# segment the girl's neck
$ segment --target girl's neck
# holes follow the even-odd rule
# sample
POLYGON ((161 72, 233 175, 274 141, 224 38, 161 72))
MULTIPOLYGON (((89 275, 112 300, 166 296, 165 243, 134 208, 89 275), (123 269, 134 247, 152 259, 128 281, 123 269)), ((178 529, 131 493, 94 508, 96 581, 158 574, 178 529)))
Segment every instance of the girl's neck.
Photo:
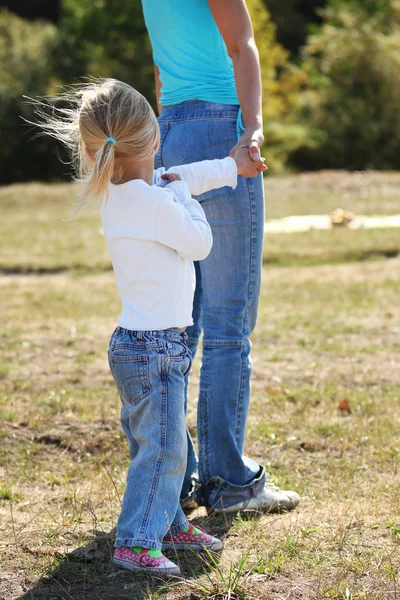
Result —
POLYGON ((154 161, 152 157, 146 160, 138 162, 132 161, 119 166, 116 163, 115 173, 119 175, 116 180, 112 181, 116 184, 122 184, 132 180, 137 180, 139 179, 145 181, 148 185, 152 185, 153 179, 154 161))

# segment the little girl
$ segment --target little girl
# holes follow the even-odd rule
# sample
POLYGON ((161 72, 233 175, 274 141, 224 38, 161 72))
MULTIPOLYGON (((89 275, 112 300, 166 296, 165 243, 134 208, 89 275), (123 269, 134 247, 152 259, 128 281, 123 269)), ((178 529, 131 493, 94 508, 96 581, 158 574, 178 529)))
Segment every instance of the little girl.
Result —
POLYGON ((68 97, 70 108, 58 108, 50 103, 51 115, 41 104, 39 124, 44 131, 66 144, 76 164, 78 177, 84 184, 80 207, 92 199, 100 199, 103 230, 112 262, 122 306, 119 324, 110 339, 109 363, 122 402, 121 423, 129 442, 131 459, 122 507, 117 526, 114 562, 123 568, 178 575, 180 569, 162 554, 161 549, 176 548, 220 550, 222 541, 189 524, 178 502, 186 467, 187 444, 184 406, 185 377, 192 366, 184 329, 193 323, 191 314, 195 283, 193 261, 204 260, 212 248, 212 233, 201 205, 191 197, 217 187, 236 186, 237 173, 250 176, 264 169, 263 160, 249 166, 248 151, 240 148, 233 157, 153 172, 153 161, 160 142, 159 128, 155 114, 146 99, 129 85, 109 79, 86 85, 68 97))

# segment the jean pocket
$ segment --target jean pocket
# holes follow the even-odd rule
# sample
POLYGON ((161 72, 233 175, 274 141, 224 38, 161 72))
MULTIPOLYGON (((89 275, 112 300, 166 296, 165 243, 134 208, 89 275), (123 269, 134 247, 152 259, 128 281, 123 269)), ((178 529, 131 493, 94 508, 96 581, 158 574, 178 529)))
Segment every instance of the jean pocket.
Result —
POLYGON ((109 361, 112 374, 116 382, 122 402, 135 406, 151 394, 151 387, 149 375, 149 361, 148 356, 144 355, 131 356, 109 355, 109 361))

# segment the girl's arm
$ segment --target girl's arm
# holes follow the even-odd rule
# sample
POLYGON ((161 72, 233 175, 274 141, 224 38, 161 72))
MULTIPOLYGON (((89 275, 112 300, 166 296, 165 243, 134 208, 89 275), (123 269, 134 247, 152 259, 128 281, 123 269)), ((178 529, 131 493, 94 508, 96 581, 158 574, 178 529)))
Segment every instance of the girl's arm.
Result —
POLYGON ((194 261, 206 259, 212 247, 212 233, 201 205, 191 197, 187 184, 182 181, 177 181, 167 185, 165 189, 159 191, 162 197, 156 217, 155 226, 155 240, 175 250, 182 257, 194 261))
POLYGON ((208 0, 210 8, 216 23, 225 42, 229 55, 233 62, 237 91, 246 129, 239 141, 232 150, 231 156, 239 145, 249 145, 249 154, 253 160, 259 160, 260 156, 259 149, 264 142, 262 122, 262 104, 261 77, 258 51, 255 42, 250 17, 244 0, 208 0))
POLYGON ((241 175, 247 177, 253 177, 267 168, 264 164, 264 158, 254 162, 249 160, 247 148, 239 148, 235 152, 233 157, 227 157, 224 159, 216 159, 197 162, 186 165, 174 166, 167 170, 160 168, 154 172, 153 183, 162 187, 166 185, 165 178, 165 174, 176 174, 187 183, 191 194, 198 196, 208 191, 226 186, 232 187, 234 190, 237 185, 237 175, 241 175))
POLYGON ((169 173, 178 175, 187 185, 191 194, 197 196, 211 190, 226 186, 236 188, 237 184, 237 167, 235 162, 232 158, 228 157, 222 160, 216 159, 197 162, 186 165, 174 166, 167 170, 160 168, 155 171, 153 180, 156 185, 165 186, 168 182, 163 179, 163 175, 169 173))

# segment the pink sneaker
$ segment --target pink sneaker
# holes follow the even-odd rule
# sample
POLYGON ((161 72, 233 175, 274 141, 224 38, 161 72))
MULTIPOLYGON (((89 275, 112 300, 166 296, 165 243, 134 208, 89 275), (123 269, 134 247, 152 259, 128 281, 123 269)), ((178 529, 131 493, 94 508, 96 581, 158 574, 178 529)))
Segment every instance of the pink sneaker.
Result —
POLYGON ((183 531, 177 534, 169 534, 163 539, 162 549, 179 549, 202 550, 207 549, 213 551, 217 551, 222 549, 223 545, 222 541, 208 534, 201 529, 197 528, 190 524, 188 531, 183 531))
POLYGON ((117 547, 114 552, 113 563, 123 568, 131 570, 148 571, 159 574, 176 575, 180 575, 180 570, 178 566, 164 556, 161 552, 145 549, 144 548, 139 551, 135 551, 128 547, 117 547))

